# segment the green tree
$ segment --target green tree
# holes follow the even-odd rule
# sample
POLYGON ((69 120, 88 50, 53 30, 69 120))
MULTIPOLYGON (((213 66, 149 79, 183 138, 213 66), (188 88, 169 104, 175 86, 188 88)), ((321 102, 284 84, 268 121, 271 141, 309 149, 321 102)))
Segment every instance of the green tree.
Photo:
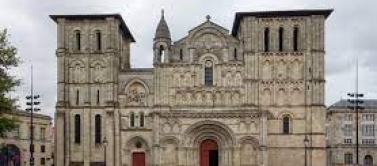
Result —
POLYGON ((14 76, 10 75, 9 70, 13 67, 17 67, 21 60, 16 56, 18 50, 13 46, 12 46, 8 39, 9 35, 6 29, 2 30, 0 28, 0 137, 4 136, 5 132, 10 131, 17 127, 16 120, 12 118, 4 116, 4 113, 9 113, 15 110, 16 106, 15 99, 10 97, 9 93, 13 91, 20 83, 20 80, 14 76))

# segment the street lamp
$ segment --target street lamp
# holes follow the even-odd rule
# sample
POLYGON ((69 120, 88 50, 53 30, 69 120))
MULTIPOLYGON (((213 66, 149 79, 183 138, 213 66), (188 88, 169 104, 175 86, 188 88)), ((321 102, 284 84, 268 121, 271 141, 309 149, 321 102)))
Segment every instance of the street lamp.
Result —
POLYGON ((305 154, 305 162, 304 160, 305 164, 304 162, 305 166, 307 166, 307 149, 309 145, 309 141, 306 135, 304 140, 305 154))
POLYGON ((365 102, 361 99, 360 98, 364 97, 364 94, 362 94, 357 92, 355 93, 349 93, 347 94, 351 99, 346 100, 350 103, 350 105, 346 107, 349 109, 354 110, 354 111, 356 115, 356 165, 360 164, 359 163, 359 129, 358 131, 359 125, 359 111, 364 109, 365 107, 359 105, 365 102))
POLYGON ((104 152, 104 165, 107 166, 106 155, 106 149, 108 142, 105 136, 103 140, 104 152))
POLYGON ((34 95, 33 92, 33 68, 31 65, 31 90, 30 95, 26 96, 27 101, 26 104, 28 106, 25 110, 30 112, 30 166, 34 166, 34 155, 33 157, 34 151, 34 143, 33 145, 34 138, 33 113, 39 111, 41 109, 33 107, 39 105, 40 103, 41 102, 37 101, 40 97, 39 95, 34 95))

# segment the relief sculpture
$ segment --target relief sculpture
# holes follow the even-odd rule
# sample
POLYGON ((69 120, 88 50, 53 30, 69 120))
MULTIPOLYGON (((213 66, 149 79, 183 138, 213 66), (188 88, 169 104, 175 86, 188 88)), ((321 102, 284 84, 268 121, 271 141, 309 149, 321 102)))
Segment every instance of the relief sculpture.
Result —
POLYGON ((127 95, 126 102, 127 100, 128 105, 139 106, 146 105, 146 91, 143 85, 139 83, 132 83, 134 84, 130 85, 126 93, 127 95))

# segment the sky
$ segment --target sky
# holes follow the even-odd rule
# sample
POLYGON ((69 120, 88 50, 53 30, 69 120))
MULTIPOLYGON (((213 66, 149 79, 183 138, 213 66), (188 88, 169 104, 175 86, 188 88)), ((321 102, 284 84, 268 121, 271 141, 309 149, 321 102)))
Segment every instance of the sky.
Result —
POLYGON ((0 0, 0 29, 6 28, 11 35, 10 40, 13 45, 18 48, 18 56, 23 60, 19 67, 12 69, 11 73, 22 80, 21 86, 16 89, 12 96, 18 98, 21 110, 25 108, 25 96, 30 93, 30 66, 33 65, 34 71, 34 93, 41 95, 41 112, 53 117, 55 109, 56 95, 56 75, 57 71, 55 50, 57 46, 56 24, 50 19, 48 15, 65 14, 93 14, 120 13, 136 40, 131 47, 131 67, 152 67, 152 44, 154 33, 160 17, 161 9, 165 9, 165 16, 171 31, 173 41, 181 38, 188 34, 189 30, 205 21, 205 16, 210 15, 212 21, 230 30, 235 16, 235 12, 244 12, 272 10, 319 9, 335 9, 332 14, 326 21, 326 53, 325 57, 326 69, 326 104, 330 105, 342 98, 347 98, 346 93, 355 91, 355 68, 357 59, 359 63, 359 92, 365 94, 366 98, 377 98, 377 35, 376 31, 377 27, 377 1, 372 0, 260 0, 139 0, 33 0, 0 0))

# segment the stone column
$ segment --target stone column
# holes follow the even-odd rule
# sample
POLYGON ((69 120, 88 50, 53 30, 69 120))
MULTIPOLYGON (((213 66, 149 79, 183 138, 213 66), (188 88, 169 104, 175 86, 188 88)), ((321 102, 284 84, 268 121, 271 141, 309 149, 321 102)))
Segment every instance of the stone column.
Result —
POLYGON ((65 123, 65 110, 63 109, 59 109, 59 107, 56 111, 55 116, 55 140, 54 151, 55 149, 54 155, 55 153, 54 165, 59 166, 64 166, 65 160, 65 144, 66 140, 64 139, 65 137, 63 136, 65 132, 64 129, 66 124, 65 123))
POLYGON ((260 130, 261 136, 260 146, 261 145, 260 151, 261 165, 266 166, 268 165, 267 156, 267 124, 267 116, 265 111, 262 111, 261 120, 260 130))
POLYGON ((223 48, 223 52, 224 62, 228 62, 230 58, 228 57, 230 56, 229 53, 228 48, 223 48))
POLYGON ((114 157, 114 165, 116 166, 120 166, 121 164, 120 156, 121 154, 121 148, 120 133, 120 129, 122 124, 120 124, 120 117, 119 110, 114 110, 114 118, 113 116, 114 124, 114 157))
POLYGON ((65 154, 64 152, 65 155, 64 158, 65 156, 65 166, 69 166, 70 164, 70 151, 71 153, 70 144, 71 143, 70 136, 71 135, 70 128, 70 115, 69 113, 65 113, 64 116, 64 134, 65 132, 64 137, 65 154))
MULTIPOLYGON (((241 148, 239 147, 234 147, 233 150, 233 160, 232 158, 233 162, 233 165, 236 166, 240 166, 240 157, 241 153, 240 155, 241 148)), ((232 165, 232 163, 229 164, 232 165)))
POLYGON ((195 52, 195 48, 189 48, 190 62, 191 64, 194 60, 195 52))
POLYGON ((90 164, 91 154, 92 150, 91 143, 91 123, 91 109, 85 108, 87 109, 84 109, 81 115, 82 133, 81 138, 81 142, 83 150, 83 156, 84 164, 85 166, 89 166, 90 164))

